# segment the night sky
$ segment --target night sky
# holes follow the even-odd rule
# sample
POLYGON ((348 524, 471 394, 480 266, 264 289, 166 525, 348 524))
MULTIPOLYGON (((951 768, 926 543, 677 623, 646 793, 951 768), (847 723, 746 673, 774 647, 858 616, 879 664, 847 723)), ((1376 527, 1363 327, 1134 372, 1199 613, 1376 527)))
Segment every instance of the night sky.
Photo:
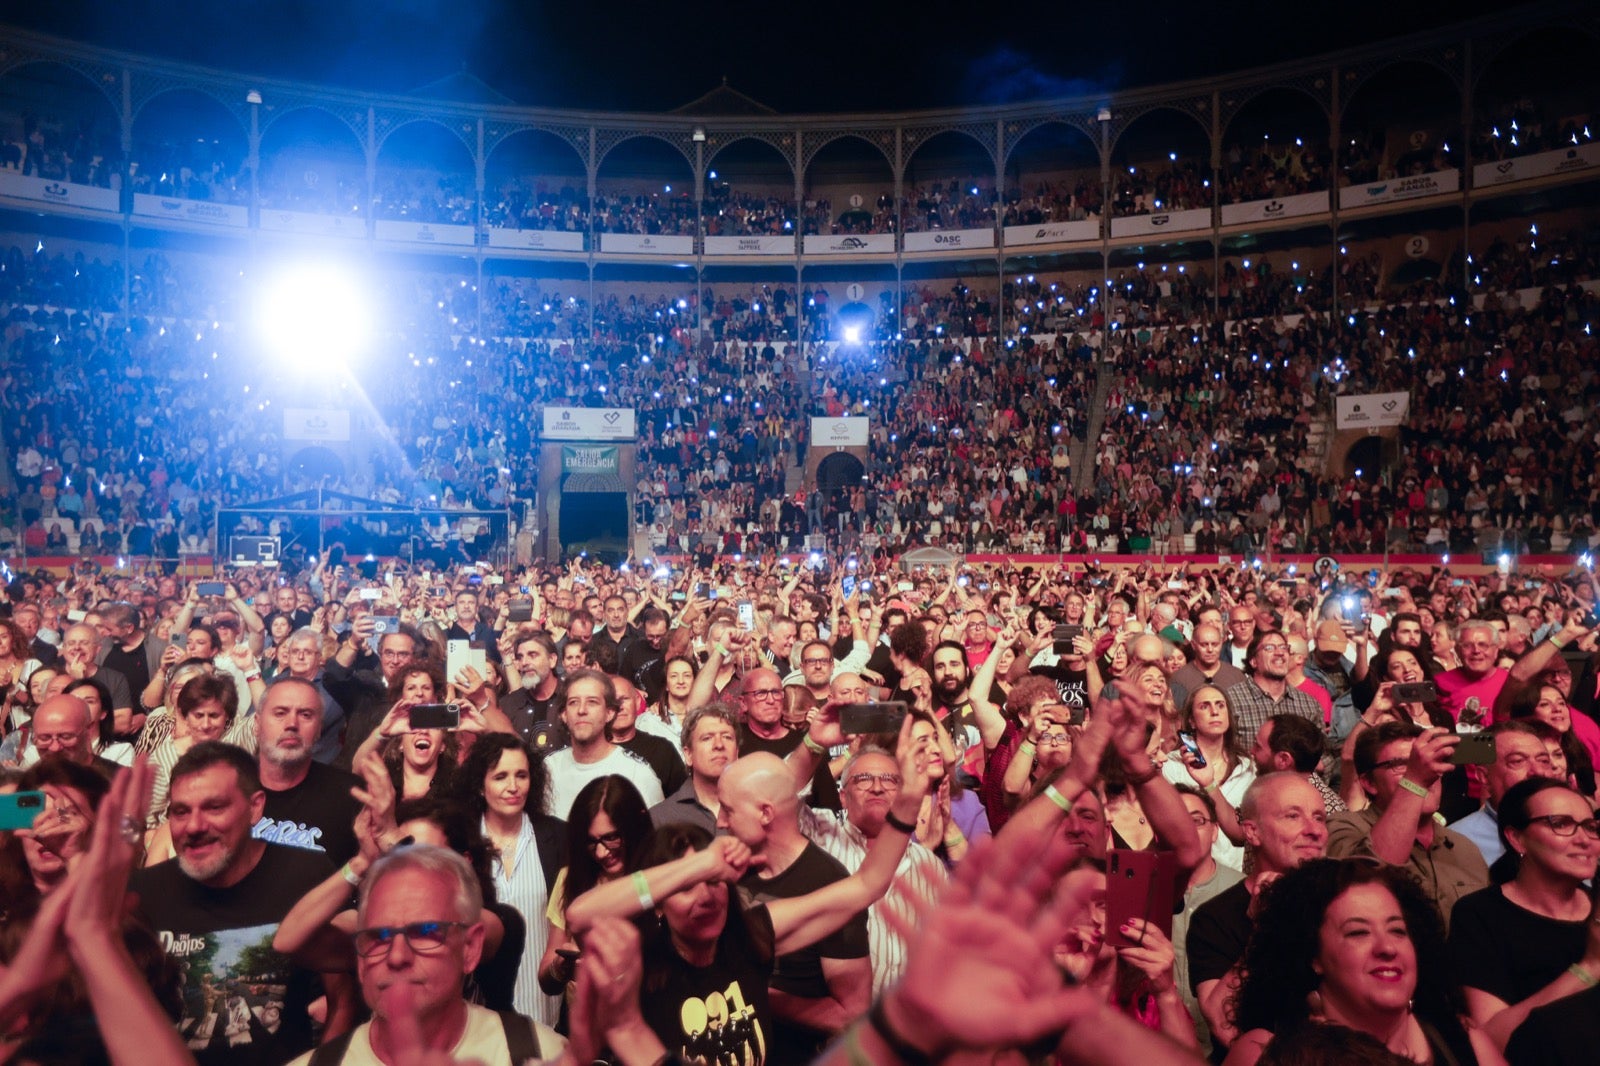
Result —
POLYGON ((500 0, 0 0, 0 21, 69 38, 232 70, 382 91, 405 91, 465 69, 519 103, 559 107, 664 111, 688 102, 727 79, 732 86, 782 112, 859 111, 1008 102, 1118 89, 1216 74, 1371 42, 1466 19, 1506 6, 1481 0, 1405 3, 1345 0, 1326 6, 1285 3, 1004 4, 947 2, 728 4, 500 0))

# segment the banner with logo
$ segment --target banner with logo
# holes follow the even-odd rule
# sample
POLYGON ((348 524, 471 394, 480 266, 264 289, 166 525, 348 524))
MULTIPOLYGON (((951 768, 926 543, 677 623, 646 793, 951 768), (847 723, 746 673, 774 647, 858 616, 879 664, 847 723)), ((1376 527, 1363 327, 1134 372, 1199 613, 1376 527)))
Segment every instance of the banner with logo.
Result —
POLYGON ((442 245, 456 247, 472 247, 476 240, 476 228, 470 225, 421 223, 399 220, 377 220, 375 234, 378 240, 442 245))
POLYGON ((489 247, 519 250, 584 252, 584 236, 583 232, 554 230, 490 228, 487 232, 489 247))
POLYGON ((1476 165, 1473 170, 1473 186, 1479 188, 1512 183, 1529 179, 1585 171, 1600 167, 1600 141, 1583 144, 1517 158, 1476 165))
POLYGON ((1409 408, 1409 392, 1391 392, 1384 393, 1336 396, 1336 429, 1374 429, 1400 426, 1407 416, 1409 408))
POLYGON ((636 436, 636 411, 630 408, 545 407, 543 414, 543 435, 545 439, 560 440, 633 440, 636 436))
POLYGON ((1004 243, 1007 247, 1027 245, 1098 240, 1100 236, 1100 226, 1098 218, 1079 221, 1055 222, 1033 225, 1009 226, 1003 228, 1004 243))
POLYGON ((606 233, 600 235, 600 248, 601 252, 665 255, 689 257, 694 255, 694 238, 689 236, 646 235, 606 233))
POLYGON ((278 232, 314 236, 332 236, 352 238, 366 238, 366 221, 357 215, 329 215, 281 210, 262 209, 260 216, 260 229, 265 232, 278 232))
POLYGON ((1452 169, 1363 185, 1346 186, 1340 190, 1339 203, 1341 209, 1350 209, 1368 205, 1402 201, 1457 192, 1460 187, 1460 174, 1458 170, 1452 169))
POLYGON ((139 216, 161 218, 220 227, 243 228, 248 227, 248 212, 247 207, 206 201, 178 199, 145 194, 135 194, 133 198, 133 214, 139 216))
POLYGON ((8 169, 0 169, 0 195, 115 213, 120 211, 119 195, 115 190, 94 187, 24 175, 8 169))
POLYGON ((811 418, 811 447, 866 447, 869 437, 869 420, 866 416, 833 418, 817 417, 811 418))
POLYGON ((561 468, 564 473, 618 473, 620 468, 620 449, 615 446, 587 446, 561 445, 561 468))
POLYGON ((1135 236, 1211 229, 1211 210, 1207 208, 1184 210, 1111 219, 1111 237, 1135 236))
POLYGON ((1287 196, 1279 198, 1221 205, 1221 225, 1231 225, 1264 222, 1269 222, 1279 218, 1294 217, 1322 213, 1330 210, 1330 200, 1326 191, 1287 196))
POLYGON ((995 234, 992 228, 985 229, 949 230, 909 233, 904 234, 904 250, 908 252, 919 251, 938 251, 956 249, 989 249, 995 247, 995 234))
POLYGON ((805 255, 821 255, 893 253, 895 249, 894 234, 844 234, 822 235, 810 234, 803 238, 803 250, 805 255))
POLYGON ((335 442, 350 441, 351 435, 349 410, 341 409, 286 408, 283 413, 284 421, 284 440, 335 442))
POLYGON ((770 235, 736 236, 709 235, 704 238, 706 255, 772 256, 794 256, 795 247, 793 235, 770 235))

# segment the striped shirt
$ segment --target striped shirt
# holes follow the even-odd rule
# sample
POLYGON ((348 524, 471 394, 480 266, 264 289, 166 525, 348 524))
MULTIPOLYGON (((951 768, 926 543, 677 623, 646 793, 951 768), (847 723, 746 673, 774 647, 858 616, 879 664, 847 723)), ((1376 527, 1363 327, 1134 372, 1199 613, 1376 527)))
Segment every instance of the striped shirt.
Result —
MULTIPOLYGON (((913 893, 923 899, 934 899, 949 878, 944 864, 930 851, 913 839, 901 860, 888 894, 868 908, 868 933, 873 993, 875 997, 902 975, 906 962, 906 944, 883 917, 884 908, 889 908, 906 923, 915 922, 915 916, 905 901, 905 895, 913 893)), ((820 810, 800 805, 800 825, 804 834, 853 874, 861 868, 871 843, 862 832, 847 820, 844 811, 820 810)))
MULTIPOLYGON (((548 935, 546 912, 549 901, 549 887, 545 882, 532 822, 524 816, 509 869, 498 853, 493 862, 495 889, 498 902, 513 907, 523 917, 526 927, 526 939, 513 993, 513 1006, 516 1011, 553 1028, 559 1020, 561 998, 544 994, 538 984, 538 969, 546 950, 548 935)), ((490 835, 486 819, 481 827, 486 838, 490 835)))

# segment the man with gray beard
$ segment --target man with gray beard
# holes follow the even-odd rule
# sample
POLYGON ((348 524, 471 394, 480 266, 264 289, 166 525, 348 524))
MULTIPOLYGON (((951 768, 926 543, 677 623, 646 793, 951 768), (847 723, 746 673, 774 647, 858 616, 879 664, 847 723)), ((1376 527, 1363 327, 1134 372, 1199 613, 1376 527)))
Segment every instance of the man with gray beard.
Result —
POLYGON ((323 853, 336 865, 350 860, 358 849, 353 823, 361 807, 350 791, 361 783, 357 777, 312 759, 324 722, 323 690, 312 682, 291 676, 277 679, 266 689, 255 717, 258 779, 265 794, 264 811, 254 823, 253 838, 323 853))
MULTIPOLYGON (((183 1008, 177 1027, 200 1065, 276 1066, 311 1048, 313 1037, 307 1009, 315 993, 313 972, 299 968, 271 947, 279 923, 296 901, 335 872, 329 858, 306 850, 269 844, 252 836, 252 827, 261 819, 268 798, 257 776, 256 764, 243 750, 218 742, 202 742, 181 756, 172 771, 168 819, 176 858, 135 872, 130 887, 139 899, 142 915, 183 977, 183 1008)), ((329 1020, 349 1018, 351 981, 329 980, 329 1020)))

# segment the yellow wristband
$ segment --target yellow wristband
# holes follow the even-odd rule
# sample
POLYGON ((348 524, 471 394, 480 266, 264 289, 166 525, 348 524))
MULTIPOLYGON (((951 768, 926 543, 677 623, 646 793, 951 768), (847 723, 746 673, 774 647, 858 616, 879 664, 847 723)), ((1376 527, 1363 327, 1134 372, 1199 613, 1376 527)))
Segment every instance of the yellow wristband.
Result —
POLYGON ((1070 814, 1074 805, 1052 784, 1047 786, 1044 791, 1045 796, 1051 800, 1065 814, 1070 814))
POLYGON ((812 738, 808 732, 802 736, 802 744, 806 749, 819 756, 827 757, 828 749, 823 746, 812 738))
POLYGON ((1575 963, 1568 967, 1567 972, 1576 978, 1588 988, 1593 988, 1600 984, 1600 978, 1597 978, 1579 963, 1575 963))
POLYGON ((1034 743, 1025 740, 1019 746, 1018 753, 1032 757, 1036 754, 1036 747, 1034 743))
POLYGON ((1413 781, 1403 776, 1399 781, 1399 787, 1420 797, 1426 798, 1429 792, 1428 788, 1413 781))

